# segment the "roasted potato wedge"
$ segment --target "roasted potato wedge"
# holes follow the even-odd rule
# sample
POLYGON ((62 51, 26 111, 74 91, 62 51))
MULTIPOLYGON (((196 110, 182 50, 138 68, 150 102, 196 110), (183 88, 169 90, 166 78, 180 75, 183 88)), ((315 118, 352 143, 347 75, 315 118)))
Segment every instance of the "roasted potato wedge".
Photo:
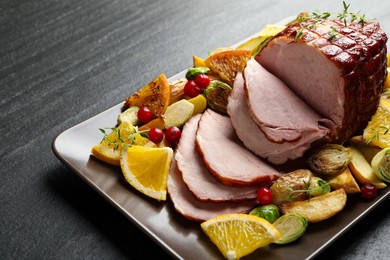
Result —
POLYGON ((377 189, 382 189, 388 186, 376 176, 372 169, 370 164, 367 161, 363 155, 356 147, 352 145, 348 147, 351 149, 352 155, 352 159, 349 165, 349 167, 352 173, 360 184, 370 184, 374 185, 377 189))
POLYGON ((343 188, 347 194, 358 193, 360 193, 360 188, 358 184, 352 174, 349 168, 346 168, 341 172, 333 175, 329 175, 324 177, 326 181, 330 184, 331 188, 335 190, 343 188))
POLYGON ((302 201, 284 204, 280 206, 281 210, 284 214, 289 213, 296 213, 301 215, 306 218, 310 223, 319 222, 329 218, 333 216, 339 212, 346 206, 347 196, 344 189, 339 189, 321 196, 315 197, 302 201))
POLYGON ((366 140, 362 137, 364 136, 358 135, 360 136, 355 136, 351 138, 348 142, 359 150, 363 155, 369 164, 372 160, 375 155, 383 149, 379 147, 374 145, 371 143, 367 144, 366 140))
POLYGON ((304 191, 309 183, 311 178, 313 177, 313 173, 309 170, 305 169, 299 169, 292 172, 283 175, 274 182, 270 188, 272 192, 273 196, 273 204, 278 205, 291 202, 304 200, 308 198, 308 193, 304 191), (292 190, 302 190, 302 192, 296 192, 292 194, 292 190))

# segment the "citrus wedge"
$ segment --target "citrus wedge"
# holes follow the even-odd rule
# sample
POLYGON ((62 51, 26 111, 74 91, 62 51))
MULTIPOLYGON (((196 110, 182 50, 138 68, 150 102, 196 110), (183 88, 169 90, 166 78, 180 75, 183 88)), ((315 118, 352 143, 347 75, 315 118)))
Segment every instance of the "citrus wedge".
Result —
POLYGON ((158 148, 139 146, 132 146, 122 150, 122 155, 120 161, 122 172, 127 182, 136 189, 146 195, 152 198, 163 201, 166 200, 167 190, 167 179, 173 154, 173 150, 168 147, 158 148))
POLYGON ((114 165, 120 165, 120 151, 124 145, 144 145, 149 142, 149 138, 142 137, 140 133, 136 132, 132 124, 126 120, 116 128, 112 128, 111 133, 107 134, 104 129, 100 129, 105 135, 101 142, 92 147, 91 151, 92 155, 101 160, 107 163, 114 165))
POLYGON ((377 110, 364 130, 363 134, 363 138, 369 143, 371 143, 379 147, 383 148, 390 147, 390 100, 385 99, 381 99, 377 110))
POLYGON ((228 50, 226 51, 218 52, 208 57, 205 61, 206 65, 210 68, 211 71, 216 73, 220 76, 222 80, 229 84, 231 87, 233 84, 233 82, 237 74, 238 73, 243 71, 246 65, 246 61, 251 57, 251 51, 247 50, 228 50))
POLYGON ((253 252, 258 248, 266 246, 280 238, 280 233, 271 223, 259 217, 245 214, 226 214, 207 220, 201 224, 201 228, 218 248, 226 259, 238 259, 253 252))
POLYGON ((170 99, 170 87, 167 80, 165 75, 161 74, 151 82, 149 83, 130 97, 126 98, 125 105, 129 107, 133 106, 142 107, 146 106, 153 112, 154 116, 158 117, 162 115, 165 111, 165 110, 169 103, 170 99))

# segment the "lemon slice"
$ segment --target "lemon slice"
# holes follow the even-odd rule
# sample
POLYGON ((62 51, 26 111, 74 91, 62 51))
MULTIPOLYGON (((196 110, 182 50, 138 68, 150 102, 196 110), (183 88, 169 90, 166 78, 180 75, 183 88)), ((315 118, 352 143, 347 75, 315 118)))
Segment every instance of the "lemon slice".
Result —
POLYGON ((167 188, 167 179, 173 154, 173 150, 169 147, 158 148, 141 146, 132 146, 122 150, 120 162, 122 172, 127 182, 140 192, 152 198, 159 200, 166 200, 167 188))
POLYGON ((93 147, 91 151, 92 155, 101 160, 105 162, 110 164, 120 166, 120 159, 121 155, 120 152, 123 146, 128 145, 145 145, 149 143, 149 138, 142 137, 140 133, 135 132, 134 126, 128 121, 123 121, 117 128, 113 128, 111 132, 105 136, 101 142, 93 147))
POLYGON ((218 248, 226 259, 238 259, 253 252, 258 248, 266 246, 280 238, 280 233, 271 223, 259 217, 245 214, 226 214, 208 220, 202 223, 201 226, 202 230, 207 234, 210 239, 218 248))
POLYGON ((363 134, 363 138, 369 143, 371 143, 382 148, 390 147, 390 101, 385 99, 381 99, 377 111, 371 119, 367 126, 364 130, 363 134))

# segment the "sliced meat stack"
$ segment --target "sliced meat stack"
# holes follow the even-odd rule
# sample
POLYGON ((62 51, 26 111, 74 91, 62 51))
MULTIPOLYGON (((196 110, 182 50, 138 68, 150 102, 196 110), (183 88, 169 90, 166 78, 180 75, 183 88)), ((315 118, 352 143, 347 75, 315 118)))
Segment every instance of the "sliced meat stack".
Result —
POLYGON ((198 200, 189 190, 184 182, 180 171, 179 170, 175 159, 173 159, 168 177, 168 191, 171 199, 177 212, 181 213, 182 215, 191 220, 200 221, 204 221, 213 217, 228 213, 246 213, 256 205, 256 200, 251 200, 240 202, 223 202, 217 203, 198 200))
POLYGON ((201 115, 193 116, 183 128, 182 135, 175 154, 168 180, 168 191, 176 210, 189 219, 201 221, 225 213, 240 213, 247 212, 256 205, 256 192, 260 185, 268 185, 281 175, 280 171, 253 154, 239 141, 231 124, 229 117, 216 113, 209 109, 201 115))
POLYGON ((345 25, 343 21, 323 19, 325 20, 309 20, 291 25, 273 38, 257 56, 255 60, 248 61, 243 78, 241 74, 236 78, 232 93, 229 99, 228 110, 233 125, 238 136, 251 151, 275 164, 281 164, 302 157, 310 148, 327 142, 342 143, 354 134, 363 129, 376 109, 386 76, 386 46, 387 36, 380 28, 378 23, 368 22, 363 25, 356 21, 345 25))
POLYGON ((177 162, 178 168, 181 173, 184 182, 187 184, 188 188, 198 200, 219 202, 226 201, 235 201, 252 200, 256 199, 256 195, 257 187, 245 187, 247 188, 225 186, 214 177, 207 168, 202 158, 198 154, 195 143, 198 125, 201 116, 200 114, 191 118, 186 124, 183 129, 180 142, 178 145, 175 156, 177 162))

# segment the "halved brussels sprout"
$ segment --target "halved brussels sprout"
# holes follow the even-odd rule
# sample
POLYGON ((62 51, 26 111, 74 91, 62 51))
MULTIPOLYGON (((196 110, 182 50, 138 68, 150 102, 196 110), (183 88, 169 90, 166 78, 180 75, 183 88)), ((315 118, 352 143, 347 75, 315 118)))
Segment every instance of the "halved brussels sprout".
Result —
POLYGON ((329 183, 326 181, 318 177, 312 177, 310 180, 309 187, 309 191, 310 196, 318 196, 323 195, 330 192, 331 188, 329 183))
POLYGON ((200 74, 205 74, 211 71, 210 70, 208 67, 192 67, 187 70, 186 76, 185 76, 187 80, 190 80, 195 79, 196 76, 200 74))
POLYGON ((306 218, 298 214, 292 213, 286 213, 286 214, 282 216, 273 223, 274 227, 280 232, 281 236, 278 240, 273 243, 280 244, 286 244, 292 242, 296 240, 304 234, 307 228, 308 224, 308 222, 306 218))
POLYGON ((390 182, 390 148, 385 148, 375 155, 371 163, 371 165, 372 169, 379 179, 386 182, 390 182))
POLYGON ((327 144, 315 150, 307 159, 307 163, 310 169, 316 173, 327 175, 331 174, 335 174, 342 171, 348 165, 352 158, 352 154, 350 150, 341 145, 335 144, 327 144))
POLYGON ((267 205, 265 205, 263 206, 257 207, 251 210, 250 215, 254 215, 262 218, 266 220, 272 224, 273 223, 280 217, 280 212, 279 208, 275 205, 271 204, 267 205))
POLYGON ((231 92, 232 88, 227 84, 220 81, 214 81, 209 84, 209 86, 204 90, 203 94, 206 96, 207 102, 211 109, 215 110, 214 111, 226 114, 227 112, 226 108, 228 103, 228 98, 231 92))

